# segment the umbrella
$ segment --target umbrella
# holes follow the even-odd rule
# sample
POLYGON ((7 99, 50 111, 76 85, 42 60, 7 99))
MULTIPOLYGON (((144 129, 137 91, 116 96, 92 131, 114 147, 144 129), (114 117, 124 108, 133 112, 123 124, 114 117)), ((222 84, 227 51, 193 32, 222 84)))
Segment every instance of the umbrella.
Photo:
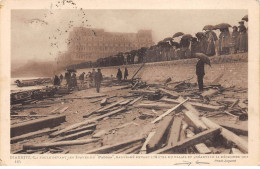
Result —
POLYGON ((174 34, 172 38, 178 37, 184 35, 184 33, 180 32, 178 32, 174 34))
POLYGON ((241 19, 244 20, 247 22, 248 22, 248 15, 246 15, 241 19))
POLYGON ((201 37, 205 35, 204 32, 197 32, 196 35, 196 37, 201 37))
POLYGON ((231 25, 226 23, 223 23, 215 25, 213 29, 222 29, 226 28, 231 27, 231 25))
POLYGON ((165 42, 170 41, 174 38, 169 37, 167 39, 166 37, 163 41, 165 42))
POLYGON ((67 69, 68 72, 78 72, 74 69, 67 69))
POLYGON ((182 39, 191 39, 192 37, 192 35, 190 34, 186 34, 184 35, 183 35, 182 39))
POLYGON ((208 25, 204 26, 203 30, 211 30, 215 27, 212 25, 208 25))
POLYGON ((200 59, 205 63, 211 66, 209 57, 206 55, 202 53, 195 53, 195 56, 200 59))

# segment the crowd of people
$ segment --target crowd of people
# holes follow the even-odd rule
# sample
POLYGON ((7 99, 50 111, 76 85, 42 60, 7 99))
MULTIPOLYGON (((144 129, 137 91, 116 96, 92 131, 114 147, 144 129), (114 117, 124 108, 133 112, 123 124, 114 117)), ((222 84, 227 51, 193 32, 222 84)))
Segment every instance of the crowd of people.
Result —
POLYGON ((172 60, 193 58, 195 53, 203 53, 210 57, 211 56, 215 56, 239 53, 246 52, 248 51, 248 30, 245 25, 245 22, 248 22, 248 17, 246 16, 242 18, 243 20, 238 22, 238 25, 234 25, 231 30, 231 25, 224 23, 213 26, 214 25, 207 25, 204 27, 202 32, 198 32, 193 36, 190 34, 185 34, 181 32, 177 32, 178 36, 174 37, 169 37, 159 42, 155 45, 148 47, 143 47, 137 50, 133 50, 125 53, 121 52, 113 56, 97 59, 97 62, 90 62, 82 63, 77 65, 73 65, 74 68, 98 67, 115 66, 124 65, 147 62, 152 62, 167 61, 172 60), (216 31, 221 31, 218 37, 216 31), (180 39, 180 42, 176 41, 176 39, 180 39))
POLYGON ((54 77, 54 81, 53 81, 55 86, 60 86, 64 81, 64 83, 70 91, 70 89, 78 89, 79 91, 79 88, 90 88, 95 87, 97 92, 99 93, 100 91, 100 87, 102 79, 103 81, 103 76, 100 68, 96 69, 98 70, 96 73, 96 71, 93 67, 92 72, 88 72, 87 74, 84 72, 82 73, 77 77, 76 71, 73 72, 68 70, 63 77, 63 74, 60 74, 60 76, 56 75, 54 77))

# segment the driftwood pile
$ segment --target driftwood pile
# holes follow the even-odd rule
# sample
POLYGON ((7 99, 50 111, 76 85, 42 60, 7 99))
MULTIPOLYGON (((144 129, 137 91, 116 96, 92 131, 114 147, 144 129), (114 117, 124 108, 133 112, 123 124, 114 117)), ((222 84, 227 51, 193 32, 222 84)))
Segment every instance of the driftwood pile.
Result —
POLYGON ((230 92, 248 92, 243 89, 237 89, 233 87, 225 88, 220 85, 208 85, 203 92, 199 92, 195 84, 189 83, 189 79, 184 81, 172 83, 168 82, 162 85, 149 85, 143 82, 139 79, 133 79, 132 83, 122 87, 121 90, 129 88, 128 95, 122 96, 111 96, 101 95, 96 102, 100 102, 100 108, 83 115, 83 121, 61 128, 57 126, 66 121, 66 115, 55 115, 41 118, 27 122, 11 126, 11 143, 15 143, 23 140, 30 139, 44 135, 48 135, 50 139, 38 144, 23 144, 23 149, 14 153, 70 153, 61 147, 96 143, 100 143, 100 147, 91 149, 85 153, 90 154, 154 154, 185 153, 190 154, 195 153, 206 154, 220 153, 219 147, 228 151, 228 153, 248 153, 248 144, 246 140, 239 135, 248 136, 248 130, 235 124, 232 124, 227 121, 215 121, 210 118, 215 117, 229 116, 238 121, 242 121, 247 120, 247 100, 243 99, 234 99, 233 95, 224 94, 230 92), (139 126, 132 121, 112 129, 105 128, 97 130, 97 127, 102 121, 136 109, 145 109, 150 111, 140 112, 139 119, 149 119, 150 123, 154 128, 144 135, 132 136, 132 139, 115 143, 111 145, 103 145, 103 137, 111 133, 133 124, 139 126), (158 110, 166 110, 162 113, 158 113, 158 110), (85 136, 89 136, 88 139, 80 139, 85 136), (117 99, 111 102, 111 98, 117 99))

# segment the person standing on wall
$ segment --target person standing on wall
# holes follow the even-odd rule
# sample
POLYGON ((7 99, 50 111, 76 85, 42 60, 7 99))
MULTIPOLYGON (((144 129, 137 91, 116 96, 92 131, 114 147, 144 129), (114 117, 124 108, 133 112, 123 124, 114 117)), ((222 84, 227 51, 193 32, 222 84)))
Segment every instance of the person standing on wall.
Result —
POLYGON ((103 76, 101 72, 101 70, 102 69, 98 68, 98 72, 95 73, 95 78, 96 90, 98 94, 100 91, 101 81, 103 80, 103 76))

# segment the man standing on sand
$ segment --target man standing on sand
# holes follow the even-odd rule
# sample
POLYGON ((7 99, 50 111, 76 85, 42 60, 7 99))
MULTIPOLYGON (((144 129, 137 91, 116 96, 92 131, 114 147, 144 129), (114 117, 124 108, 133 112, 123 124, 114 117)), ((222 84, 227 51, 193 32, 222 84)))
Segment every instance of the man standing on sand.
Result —
POLYGON ((127 80, 128 74, 128 70, 129 69, 125 68, 124 75, 124 80, 127 80))
POLYGON ((82 89, 84 85, 84 77, 85 73, 84 71, 81 75, 80 73, 79 79, 80 81, 80 85, 82 89))
POLYGON ((98 68, 98 72, 95 73, 95 84, 97 93, 101 92, 100 91, 101 81, 103 80, 103 76, 101 72, 101 70, 102 69, 98 68))
POLYGON ((120 80, 121 82, 122 77, 122 73, 119 67, 118 69, 117 76, 116 76, 119 82, 120 80))
POLYGON ((199 91, 203 91, 203 78, 205 74, 204 68, 204 64, 203 60, 199 59, 199 60, 196 65, 196 72, 197 78, 199 89, 199 91))

